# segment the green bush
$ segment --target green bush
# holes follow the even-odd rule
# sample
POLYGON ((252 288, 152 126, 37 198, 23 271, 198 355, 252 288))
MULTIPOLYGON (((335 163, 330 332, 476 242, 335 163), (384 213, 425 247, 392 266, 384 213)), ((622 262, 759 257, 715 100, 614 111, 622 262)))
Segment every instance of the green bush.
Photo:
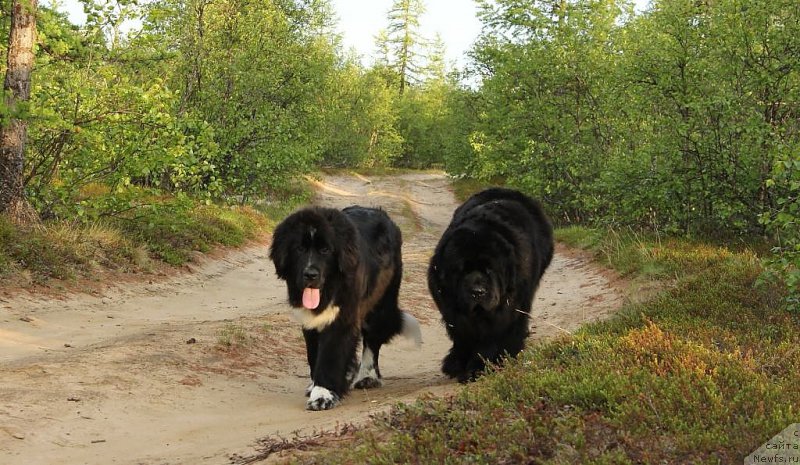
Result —
POLYGON ((800 58, 793 52, 800 44, 796 5, 791 1, 696 2, 689 0, 657 0, 643 13, 633 15, 626 2, 569 1, 552 8, 548 2, 499 0, 482 4, 483 33, 473 52, 483 78, 477 97, 477 122, 470 135, 474 155, 469 161, 449 165, 452 174, 486 180, 496 175, 506 178, 508 183, 544 200, 557 223, 643 228, 662 234, 737 239, 767 234, 777 244, 771 268, 790 292, 786 302, 800 308, 800 239, 797 219, 800 211, 800 91, 800 58))

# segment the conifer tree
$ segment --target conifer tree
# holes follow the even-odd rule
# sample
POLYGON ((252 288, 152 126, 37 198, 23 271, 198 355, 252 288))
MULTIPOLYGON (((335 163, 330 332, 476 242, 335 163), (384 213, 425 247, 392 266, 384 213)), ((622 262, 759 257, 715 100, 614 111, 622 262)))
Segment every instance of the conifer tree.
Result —
POLYGON ((422 61, 424 57, 420 54, 420 48, 425 45, 419 31, 420 24, 419 20, 425 10, 422 0, 395 0, 388 14, 389 24, 386 34, 386 42, 391 53, 389 65, 399 76, 398 90, 401 95, 405 92, 407 87, 420 81, 423 70, 422 61))
POLYGON ((30 97, 31 79, 34 58, 33 49, 36 38, 36 18, 37 0, 13 0, 12 5, 7 54, 7 66, 3 89, 6 96, 3 103, 10 116, 0 122, 0 213, 5 213, 13 220, 19 222, 28 222, 35 219, 35 214, 24 197, 23 182, 24 154, 27 137, 27 121, 14 113, 20 112, 20 104, 28 101, 30 97))

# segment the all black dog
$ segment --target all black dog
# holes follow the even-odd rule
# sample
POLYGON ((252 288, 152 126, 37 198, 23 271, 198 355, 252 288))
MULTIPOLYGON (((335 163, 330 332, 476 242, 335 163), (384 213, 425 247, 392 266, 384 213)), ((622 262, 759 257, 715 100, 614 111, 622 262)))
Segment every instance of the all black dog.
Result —
POLYGON ((523 348, 529 332, 529 315, 534 295, 542 276, 552 259, 554 246, 551 224, 538 202, 517 191, 503 188, 490 188, 474 195, 458 208, 436 248, 428 268, 428 286, 445 324, 453 345, 442 365, 442 372, 464 383, 473 379, 485 369, 487 362, 494 364, 501 362, 504 356, 516 356, 523 348))
POLYGON ((275 230, 270 252, 278 277, 286 281, 289 301, 296 317, 302 324, 312 380, 306 393, 309 397, 307 409, 322 410, 334 407, 347 392, 351 384, 357 388, 372 388, 382 385, 378 359, 381 346, 400 333, 421 342, 419 323, 411 316, 398 308, 398 296, 402 275, 401 247, 402 239, 400 230, 383 210, 354 206, 340 210, 329 208, 311 207, 300 210, 287 217, 275 230), (356 351, 360 336, 364 338, 360 368, 356 374, 356 351))

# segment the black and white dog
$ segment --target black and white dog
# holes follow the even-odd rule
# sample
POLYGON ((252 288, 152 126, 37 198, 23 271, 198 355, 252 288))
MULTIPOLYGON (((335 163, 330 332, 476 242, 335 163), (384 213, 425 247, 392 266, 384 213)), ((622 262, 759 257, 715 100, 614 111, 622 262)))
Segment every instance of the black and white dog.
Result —
POLYGON ((340 209, 311 207, 300 210, 287 217, 274 231, 270 254, 279 278, 286 281, 289 301, 295 316, 302 324, 311 376, 311 383, 306 391, 308 410, 323 410, 335 407, 350 387, 369 388, 382 386, 382 380, 378 362, 381 347, 399 333, 421 343, 420 328, 416 318, 398 309, 398 297, 402 274, 401 248, 402 238, 400 230, 383 210, 356 206, 340 209), (356 351, 360 337, 364 340, 360 366, 356 373, 356 351))

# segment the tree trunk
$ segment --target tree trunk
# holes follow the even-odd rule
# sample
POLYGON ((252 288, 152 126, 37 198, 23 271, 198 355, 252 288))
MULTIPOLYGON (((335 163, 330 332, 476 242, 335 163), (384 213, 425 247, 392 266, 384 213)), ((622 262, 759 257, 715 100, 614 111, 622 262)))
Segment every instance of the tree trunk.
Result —
POLYGON ((6 94, 5 105, 11 117, 0 126, 0 213, 4 213, 13 221, 20 223, 29 223, 37 220, 37 215, 26 200, 24 195, 23 184, 24 151, 27 135, 27 121, 16 117, 18 104, 29 100, 31 75, 34 58, 33 50, 36 34, 35 18, 37 5, 37 0, 13 0, 9 35, 7 65, 4 88, 6 94))

